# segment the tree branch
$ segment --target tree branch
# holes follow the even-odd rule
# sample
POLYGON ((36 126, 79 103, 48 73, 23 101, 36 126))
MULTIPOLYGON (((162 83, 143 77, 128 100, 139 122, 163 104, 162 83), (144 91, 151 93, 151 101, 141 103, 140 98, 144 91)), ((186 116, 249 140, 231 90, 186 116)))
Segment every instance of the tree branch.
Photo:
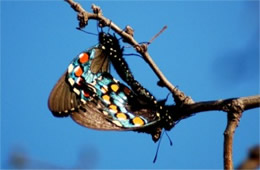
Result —
POLYGON ((190 117, 197 113, 208 111, 223 111, 229 113, 229 112, 238 111, 239 106, 243 111, 255 108, 260 107, 260 95, 255 95, 257 96, 252 96, 237 98, 232 98, 223 100, 209 101, 198 102, 191 104, 187 104, 170 106, 169 110, 173 113, 174 113, 174 120, 177 121, 190 117))
POLYGON ((233 142, 233 137, 237 126, 238 126, 240 119, 242 115, 242 112, 231 112, 227 114, 228 120, 226 129, 224 133, 224 169, 229 169, 229 170, 233 169, 233 163, 232 156, 233 148, 232 150, 233 142))

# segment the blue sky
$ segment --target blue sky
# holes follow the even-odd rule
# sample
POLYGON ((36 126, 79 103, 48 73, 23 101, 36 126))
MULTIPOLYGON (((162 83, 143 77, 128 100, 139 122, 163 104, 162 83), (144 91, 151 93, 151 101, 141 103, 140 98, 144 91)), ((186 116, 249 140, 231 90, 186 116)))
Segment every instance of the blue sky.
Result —
MULTIPOLYGON (((149 135, 132 132, 107 132, 88 129, 80 126, 68 118, 54 118, 47 107, 47 100, 50 92, 55 83, 66 69, 69 63, 79 52, 92 46, 97 43, 97 37, 85 34, 75 29, 77 25, 76 14, 65 1, 1 1, 1 168, 11 168, 10 159, 11 155, 15 153, 27 158, 29 163, 24 168, 72 168, 79 167, 103 169, 108 168, 223 168, 223 134, 226 124, 226 114, 222 112, 205 112, 182 121, 168 133, 173 141, 173 147, 169 146, 169 142, 165 135, 162 140, 156 165, 152 163, 157 145, 153 143, 149 135)), ((89 10, 92 2, 101 7, 105 16, 109 18, 122 28, 129 24, 134 28, 136 41, 143 42, 149 40, 166 24, 169 28, 148 47, 151 56, 168 79, 196 101, 214 100, 259 94, 259 1, 253 1, 128 1, 124 2, 118 1, 80 1, 84 8, 89 10)), ((244 113, 235 134, 234 146, 234 165, 239 164, 246 156, 248 149, 259 142, 259 109, 254 109, 244 113)), ((159 99, 165 98, 169 92, 164 88, 156 86, 157 78, 145 62, 137 56, 125 56, 136 78, 159 99)), ((96 33, 96 21, 91 21, 85 30, 96 33)), ((134 52, 130 47, 125 53, 134 52)), ((173 104, 170 97, 167 104, 173 104)), ((112 69, 112 74, 117 77, 116 73, 112 69)))

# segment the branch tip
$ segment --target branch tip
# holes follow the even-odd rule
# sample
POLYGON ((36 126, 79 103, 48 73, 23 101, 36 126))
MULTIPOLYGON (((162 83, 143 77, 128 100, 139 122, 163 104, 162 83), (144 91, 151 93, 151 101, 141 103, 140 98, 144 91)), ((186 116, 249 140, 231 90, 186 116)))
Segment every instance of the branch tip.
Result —
POLYGON ((103 16, 102 11, 100 7, 95 5, 96 4, 92 4, 91 8, 94 14, 96 14, 102 16, 102 14, 103 16))
POLYGON ((124 30, 126 33, 132 37, 134 37, 134 30, 131 26, 127 25, 124 30))

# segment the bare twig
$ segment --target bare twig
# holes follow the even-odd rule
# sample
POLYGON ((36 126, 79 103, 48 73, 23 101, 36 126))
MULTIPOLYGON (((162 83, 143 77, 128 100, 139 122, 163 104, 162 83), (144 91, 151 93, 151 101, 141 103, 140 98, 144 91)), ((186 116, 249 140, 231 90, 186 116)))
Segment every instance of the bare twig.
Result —
MULTIPOLYGON (((233 100, 223 109, 227 111, 227 126, 224 133, 224 168, 227 169, 233 169, 233 162, 232 158, 233 146, 233 139, 236 128, 237 127, 238 127, 240 119, 245 108, 247 109, 257 105, 257 103, 254 105, 254 101, 257 102, 257 98, 251 98, 251 100, 248 96, 248 98, 242 98, 234 100, 233 100)), ((259 101, 258 103, 258 108, 259 106, 259 101)))
POLYGON ((224 133, 224 169, 229 169, 229 170, 233 169, 233 162, 232 157, 233 147, 232 149, 233 143, 233 137, 237 126, 238 126, 240 119, 242 115, 242 111, 240 112, 232 112, 228 113, 227 118, 228 116, 228 120, 226 129, 224 133))
POLYGON ((178 106, 179 105, 171 106, 169 108, 174 115, 174 120, 178 121, 179 120, 190 117, 197 113, 208 111, 219 111, 230 112, 232 108, 236 106, 231 103, 239 103, 244 111, 247 110, 255 108, 260 107, 260 95, 255 95, 257 96, 252 96, 237 98, 233 98, 229 99, 212 101, 198 102, 191 104, 186 104, 178 106))

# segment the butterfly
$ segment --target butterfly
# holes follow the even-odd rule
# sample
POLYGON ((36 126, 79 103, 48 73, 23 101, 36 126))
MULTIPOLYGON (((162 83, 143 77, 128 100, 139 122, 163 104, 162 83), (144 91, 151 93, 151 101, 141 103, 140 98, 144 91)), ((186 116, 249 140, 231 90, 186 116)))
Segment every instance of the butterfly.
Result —
MULTIPOLYGON (((67 70, 62 76, 54 87, 50 95, 48 103, 49 108, 55 117, 62 117, 71 116, 74 121, 85 127, 102 130, 129 130, 151 134, 153 139, 155 142, 159 139, 163 128, 168 129, 172 128, 174 123, 168 110, 160 105, 148 101, 151 99, 150 94, 146 96, 146 101, 144 101, 142 95, 137 91, 132 90, 125 85, 116 80, 109 72, 109 62, 112 57, 117 61, 112 61, 115 68, 124 68, 120 76, 127 80, 129 85, 133 86, 132 82, 138 82, 131 80, 132 76, 127 64, 122 57, 123 50, 120 46, 116 37, 105 33, 99 33, 99 44, 81 53, 72 60, 67 70), (117 66, 119 62, 121 65, 117 66)), ((139 88, 144 89, 140 84, 139 88)))

